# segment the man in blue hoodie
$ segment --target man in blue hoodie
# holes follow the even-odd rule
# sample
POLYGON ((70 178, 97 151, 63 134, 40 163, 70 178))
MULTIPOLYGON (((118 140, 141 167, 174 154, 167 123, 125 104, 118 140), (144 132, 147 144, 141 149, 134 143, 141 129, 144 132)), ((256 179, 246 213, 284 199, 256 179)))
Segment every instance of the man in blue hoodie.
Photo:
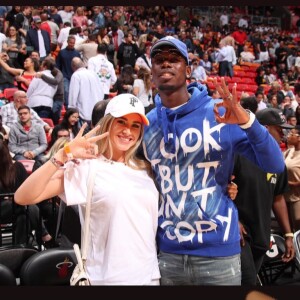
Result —
POLYGON ((186 45, 177 39, 169 36, 161 39, 153 45, 151 52, 153 80, 158 92, 155 101, 156 107, 147 114, 151 125, 145 128, 143 147, 146 158, 151 162, 155 179, 160 193, 159 214, 159 223, 157 237, 162 285, 241 285, 240 256, 240 241, 237 210, 227 194, 227 186, 232 174, 235 152, 243 155, 268 172, 283 172, 284 162, 279 146, 269 134, 265 127, 261 126, 253 113, 242 108, 237 99, 235 86, 231 95, 223 78, 219 85, 215 80, 215 85, 223 101, 215 102, 208 94, 205 86, 195 82, 186 87, 186 79, 192 74, 188 62, 188 55, 186 45))

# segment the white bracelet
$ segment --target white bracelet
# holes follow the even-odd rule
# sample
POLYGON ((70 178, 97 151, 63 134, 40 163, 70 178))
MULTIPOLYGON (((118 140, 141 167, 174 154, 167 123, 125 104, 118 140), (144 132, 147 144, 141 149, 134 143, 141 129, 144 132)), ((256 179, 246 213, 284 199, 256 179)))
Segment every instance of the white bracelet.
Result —
POLYGON ((294 235, 293 233, 286 233, 285 232, 284 237, 292 237, 293 239, 294 235))
POLYGON ((242 125, 238 125, 243 129, 247 129, 251 127, 255 120, 255 114, 253 114, 250 110, 246 109, 247 113, 248 111, 249 117, 250 117, 248 122, 242 125))

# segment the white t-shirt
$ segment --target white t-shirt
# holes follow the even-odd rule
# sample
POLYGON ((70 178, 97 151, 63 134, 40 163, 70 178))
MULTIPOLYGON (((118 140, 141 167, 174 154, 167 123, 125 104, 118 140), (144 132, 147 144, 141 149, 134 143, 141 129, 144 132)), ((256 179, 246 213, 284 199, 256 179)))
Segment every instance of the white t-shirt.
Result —
POLYGON ((133 88, 138 87, 139 89, 137 97, 138 98, 140 99, 144 106, 144 107, 148 107, 150 105, 150 101, 152 98, 152 92, 151 88, 148 92, 146 92, 144 83, 142 79, 135 79, 134 81, 133 88), (150 98, 149 96, 150 94, 150 98))
POLYGON ((88 245, 87 271, 92 285, 147 285, 160 278, 158 265, 156 244, 155 240, 158 221, 158 192, 152 180, 145 171, 134 170, 122 163, 110 162, 101 156, 100 158, 91 160, 81 160, 80 164, 76 165, 72 162, 67 163, 64 175, 65 195, 60 195, 68 205, 79 204, 79 210, 82 227, 84 229, 84 210, 87 192, 87 180, 91 164, 97 164, 97 169, 93 191, 90 222, 90 235, 88 245))

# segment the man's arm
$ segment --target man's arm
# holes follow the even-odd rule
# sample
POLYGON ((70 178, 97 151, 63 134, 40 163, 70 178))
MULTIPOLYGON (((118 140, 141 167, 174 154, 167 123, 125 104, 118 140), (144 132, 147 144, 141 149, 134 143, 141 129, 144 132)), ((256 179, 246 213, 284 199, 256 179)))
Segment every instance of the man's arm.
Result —
POLYGON ((73 107, 76 108, 77 106, 77 101, 80 90, 80 83, 77 77, 76 71, 72 76, 70 81, 69 96, 68 100, 69 106, 69 107, 73 107))
POLYGON ((9 107, 4 107, 7 105, 3 106, 0 110, 0 114, 2 117, 2 124, 6 125, 7 127, 8 117, 8 110, 7 108, 9 107))
POLYGON ((46 132, 50 131, 51 129, 51 127, 39 117, 39 115, 32 109, 30 109, 31 115, 32 116, 31 119, 33 121, 35 121, 35 124, 38 124, 42 126, 46 132))
MULTIPOLYGON (((290 226, 288 212, 286 203, 284 198, 282 194, 281 194, 274 197, 274 201, 272 206, 275 217, 278 222, 283 233, 284 234, 288 233, 292 233, 291 227, 290 226)), ((285 238, 285 252, 282 258, 283 262, 287 262, 294 258, 295 252, 295 250, 293 244, 293 237, 289 236, 285 238)))
POLYGON ((48 147, 46 135, 44 130, 41 126, 40 129, 38 132, 39 137, 38 135, 39 144, 40 146, 32 151, 34 154, 34 156, 36 156, 44 152, 47 148, 48 147))
POLYGON ((25 149, 23 149, 17 145, 17 130, 16 126, 12 126, 9 135, 9 140, 8 145, 10 152, 12 152, 14 154, 23 154, 24 150, 25 149))

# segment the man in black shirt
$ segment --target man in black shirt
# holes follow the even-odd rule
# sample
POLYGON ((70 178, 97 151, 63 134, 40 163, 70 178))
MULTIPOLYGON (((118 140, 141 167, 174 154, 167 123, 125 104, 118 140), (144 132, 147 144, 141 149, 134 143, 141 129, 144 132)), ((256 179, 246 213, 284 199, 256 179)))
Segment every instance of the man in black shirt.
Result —
MULTIPOLYGON (((238 194, 235 201, 238 210, 242 248, 241 255, 242 285, 256 285, 256 278, 263 261, 265 254, 269 249, 271 229, 271 210, 273 210, 275 216, 284 234, 288 234, 285 238, 285 253, 282 259, 285 263, 294 258, 295 253, 286 203, 284 199, 283 195, 288 189, 287 170, 279 174, 275 174, 267 173, 263 171, 249 160, 240 156, 236 156, 233 174, 235 177, 234 181, 238 186, 238 194)), ((279 144, 283 136, 282 128, 290 128, 291 126, 285 123, 285 120, 280 111, 272 108, 267 108, 257 112, 256 116, 259 122, 265 126, 279 144)), ((249 109, 255 113, 257 109, 257 104, 255 97, 241 98, 241 104, 244 108, 249 109)))

